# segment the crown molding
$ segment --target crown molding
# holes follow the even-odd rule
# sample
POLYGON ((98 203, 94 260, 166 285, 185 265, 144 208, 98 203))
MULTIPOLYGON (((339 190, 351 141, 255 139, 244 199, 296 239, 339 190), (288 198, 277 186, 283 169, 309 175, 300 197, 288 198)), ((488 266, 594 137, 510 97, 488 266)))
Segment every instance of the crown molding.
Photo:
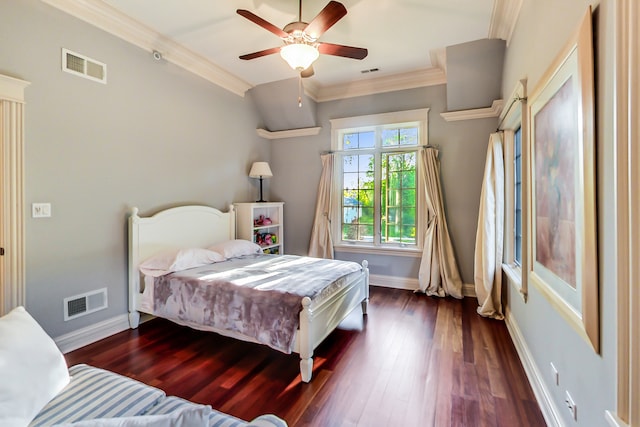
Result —
POLYGON ((446 75, 447 70, 446 65, 446 48, 440 48, 438 49, 434 49, 429 52, 432 67, 441 69, 446 75))
POLYGON ((440 114, 447 122, 466 120, 486 118, 499 117, 503 107, 503 100, 494 100, 491 107, 466 110, 461 110, 449 112, 444 112, 440 114))
MULTIPOLYGON (((204 57, 179 44, 167 37, 131 18, 100 0, 41 0, 42 2, 69 14, 149 52, 159 51, 162 55, 162 59, 181 67, 239 96, 243 96, 253 86, 218 66, 204 57)), ((416 71, 375 78, 371 78, 333 85, 321 86, 312 81, 305 82, 305 93, 317 102, 321 102, 436 85, 446 84, 446 62, 442 52, 434 51, 431 56, 434 67, 416 71)), ((496 18, 502 19, 504 12, 500 14, 495 13, 497 8, 494 4, 494 14, 496 18)), ((510 3, 506 0, 496 0, 496 4, 505 2, 510 3)), ((504 10, 505 5, 498 10, 504 10)))
POLYGON ((317 135, 320 131, 322 127, 313 127, 311 128, 303 128, 287 130, 279 131, 270 131, 263 129, 256 129, 256 131, 259 136, 269 140, 296 137, 308 136, 317 135))
POLYGON ((25 100, 24 93, 25 88, 31 83, 20 79, 0 74, 0 99, 7 100, 14 102, 20 103, 24 103, 25 100))
POLYGON ((442 69, 434 67, 422 70, 369 79, 353 81, 347 83, 328 86, 316 87, 309 85, 305 88, 305 92, 317 102, 322 102, 375 94, 380 93, 437 85, 446 84, 446 74, 442 69))
POLYGON ((221 68, 207 59, 164 36, 152 29, 131 18, 105 3, 97 0, 40 0, 47 4, 86 22, 149 52, 158 51, 162 54, 163 59, 175 64, 239 96, 244 96, 245 92, 251 88, 250 84, 221 68))
POLYGON ((491 19, 489 28, 488 37, 502 39, 506 41, 506 45, 508 46, 517 21, 522 4, 522 0, 494 0, 491 19))

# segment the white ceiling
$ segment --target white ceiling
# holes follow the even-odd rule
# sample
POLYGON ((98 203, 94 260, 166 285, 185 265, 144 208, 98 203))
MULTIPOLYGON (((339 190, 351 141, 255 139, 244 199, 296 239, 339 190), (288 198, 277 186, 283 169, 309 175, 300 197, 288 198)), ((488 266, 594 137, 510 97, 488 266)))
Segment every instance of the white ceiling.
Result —
MULTIPOLYGON (((444 68, 444 49, 448 46, 484 38, 508 38, 511 26, 504 23, 511 0, 341 0, 349 12, 321 37, 319 41, 368 48, 368 56, 363 60, 323 55, 314 63, 315 75, 304 81, 321 88, 357 81, 444 68), (378 72, 360 73, 377 67, 378 72)), ((298 0, 87 0, 80 3, 91 5, 93 17, 66 9, 78 9, 77 3, 66 0, 43 0, 55 6, 109 30, 96 15, 119 15, 111 21, 122 23, 124 15, 132 20, 126 21, 127 35, 140 31, 145 34, 144 41, 137 41, 139 46, 161 52, 166 60, 178 63, 186 67, 185 51, 222 69, 218 71, 240 80, 249 87, 265 83, 291 78, 297 75, 278 54, 246 61, 238 59, 239 55, 283 45, 278 37, 237 14, 235 9, 246 9, 280 28, 298 18, 298 0)), ((302 21, 310 22, 328 2, 328 0, 302 0, 302 21)))

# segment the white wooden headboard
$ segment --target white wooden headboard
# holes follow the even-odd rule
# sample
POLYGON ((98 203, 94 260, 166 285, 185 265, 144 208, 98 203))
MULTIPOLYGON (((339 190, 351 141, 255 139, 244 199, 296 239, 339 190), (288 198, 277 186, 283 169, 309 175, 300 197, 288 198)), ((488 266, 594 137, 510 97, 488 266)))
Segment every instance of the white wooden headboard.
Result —
POLYGON ((212 207, 193 205, 172 208, 159 212, 149 217, 138 217, 138 208, 133 208, 128 223, 128 249, 129 311, 136 310, 137 306, 136 299, 141 290, 140 283, 141 276, 138 267, 141 262, 154 255, 171 249, 200 247, 205 248, 214 244, 235 238, 235 212, 232 204, 226 213, 212 207))

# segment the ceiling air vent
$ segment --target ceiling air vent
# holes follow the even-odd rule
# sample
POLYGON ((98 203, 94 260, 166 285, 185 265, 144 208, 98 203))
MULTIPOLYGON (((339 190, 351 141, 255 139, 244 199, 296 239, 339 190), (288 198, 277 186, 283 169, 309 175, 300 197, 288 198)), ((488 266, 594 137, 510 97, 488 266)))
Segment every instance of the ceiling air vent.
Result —
POLYGON ((105 64, 82 55, 63 48, 62 51, 62 67, 63 71, 79 76, 95 81, 106 84, 106 64, 105 64))

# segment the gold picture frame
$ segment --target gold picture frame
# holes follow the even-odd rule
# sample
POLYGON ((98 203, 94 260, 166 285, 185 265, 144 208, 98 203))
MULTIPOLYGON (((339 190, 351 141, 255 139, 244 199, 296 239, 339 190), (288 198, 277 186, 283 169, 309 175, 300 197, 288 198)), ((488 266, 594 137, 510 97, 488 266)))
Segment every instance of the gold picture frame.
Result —
POLYGON ((529 182, 530 210, 529 218, 531 234, 528 246, 528 271, 530 280, 559 312, 594 349, 599 353, 599 306, 596 228, 596 205, 594 113, 594 73, 591 7, 589 7, 579 27, 543 76, 528 100, 528 114, 530 145, 531 178, 529 182))

